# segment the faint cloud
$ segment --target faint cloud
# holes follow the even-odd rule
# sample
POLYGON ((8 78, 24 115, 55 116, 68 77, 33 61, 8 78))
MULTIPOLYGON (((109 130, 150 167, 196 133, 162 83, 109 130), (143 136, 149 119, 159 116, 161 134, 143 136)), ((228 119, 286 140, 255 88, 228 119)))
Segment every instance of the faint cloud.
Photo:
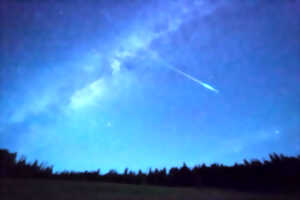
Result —
POLYGON ((95 70, 95 66, 91 65, 87 65, 83 67, 84 71, 89 72, 93 72, 95 70))
POLYGON ((14 123, 18 123, 22 122, 30 115, 37 115, 48 110, 49 106, 55 102, 53 102, 53 98, 51 98, 51 96, 44 95, 44 96, 41 95, 39 99, 38 99, 31 100, 31 102, 27 101, 21 106, 11 114, 9 118, 9 122, 14 123))
POLYGON ((78 90, 71 96, 70 101, 70 107, 73 109, 78 109, 83 107, 92 105, 96 104, 99 99, 104 96, 107 89, 105 84, 104 79, 98 79, 85 87, 79 90, 78 90))
POLYGON ((147 38, 143 38, 136 35, 131 35, 128 40, 128 42, 130 45, 132 49, 137 50, 145 47, 148 46, 149 42, 153 41, 152 40, 152 38, 148 38, 148 40, 145 39, 147 38))
POLYGON ((118 60, 114 59, 111 64, 112 72, 114 74, 115 74, 119 73, 121 64, 118 60))
POLYGON ((136 55, 134 53, 129 51, 124 50, 122 51, 116 51, 115 54, 117 57, 122 58, 132 57, 136 55))

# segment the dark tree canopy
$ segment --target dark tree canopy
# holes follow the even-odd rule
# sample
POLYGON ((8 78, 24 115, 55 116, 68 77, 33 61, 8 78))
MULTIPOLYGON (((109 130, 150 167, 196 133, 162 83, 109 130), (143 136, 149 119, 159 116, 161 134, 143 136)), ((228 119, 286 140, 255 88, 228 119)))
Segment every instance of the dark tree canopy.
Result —
POLYGON ((217 164, 213 164, 209 167, 204 164, 190 168, 185 163, 180 167, 174 167, 167 171, 166 168, 160 169, 150 169, 148 173, 144 173, 140 170, 136 173, 125 168, 123 175, 114 170, 110 170, 107 174, 100 175, 100 169, 96 171, 74 172, 65 171, 58 173, 53 173, 52 166, 46 166, 36 161, 32 163, 27 163, 24 157, 16 161, 16 153, 11 153, 6 150, 0 150, 0 178, 8 177, 13 178, 37 178, 58 179, 79 180, 100 181, 135 184, 146 184, 172 186, 207 187, 216 187, 237 189, 244 190, 274 191, 291 190, 297 190, 300 184, 300 156, 296 157, 290 157, 282 155, 278 155, 274 153, 270 155, 270 159, 262 162, 258 160, 253 160, 249 161, 245 160, 243 164, 236 164, 233 166, 226 166, 217 164))

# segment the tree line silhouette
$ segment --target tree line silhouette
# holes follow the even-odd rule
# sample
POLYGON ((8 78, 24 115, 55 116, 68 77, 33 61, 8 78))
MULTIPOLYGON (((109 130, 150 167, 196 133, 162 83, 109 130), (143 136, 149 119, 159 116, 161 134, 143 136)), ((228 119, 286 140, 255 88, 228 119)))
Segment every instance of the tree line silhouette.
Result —
POLYGON ((250 161, 244 160, 244 164, 236 164, 232 166, 226 166, 218 164, 213 164, 209 167, 204 164, 190 168, 185 164, 180 167, 174 167, 167 171, 166 168, 160 169, 150 169, 146 174, 140 170, 136 172, 125 169, 123 173, 118 173, 113 170, 101 175, 100 170, 80 172, 66 171, 55 173, 53 171, 53 166, 47 166, 37 161, 30 163, 26 162, 24 157, 18 160, 16 158, 17 154, 8 152, 8 150, 0 149, 0 178, 36 178, 55 179, 74 180, 97 181, 133 184, 144 184, 168 186, 206 187, 214 187, 244 190, 267 191, 289 191, 294 190, 296 191, 300 189, 300 156, 296 157, 290 157, 274 153, 269 155, 269 160, 260 161, 255 159, 250 161))

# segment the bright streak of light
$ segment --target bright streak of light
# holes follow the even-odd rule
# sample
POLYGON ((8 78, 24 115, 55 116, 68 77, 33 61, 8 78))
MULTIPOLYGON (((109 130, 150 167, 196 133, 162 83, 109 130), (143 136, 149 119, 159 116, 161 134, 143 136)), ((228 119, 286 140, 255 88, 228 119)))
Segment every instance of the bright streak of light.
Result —
POLYGON ((160 57, 157 53, 153 51, 149 51, 150 54, 152 58, 157 59, 159 59, 163 64, 164 62, 164 66, 177 73, 184 76, 185 77, 199 84, 205 88, 216 93, 219 93, 219 90, 216 89, 210 85, 184 72, 176 68, 171 66, 163 60, 160 57))
POLYGON ((191 80, 199 84, 207 89, 216 93, 219 93, 219 91, 210 85, 206 83, 205 83, 198 79, 178 69, 174 67, 168 66, 168 68, 177 73, 182 75, 191 80))

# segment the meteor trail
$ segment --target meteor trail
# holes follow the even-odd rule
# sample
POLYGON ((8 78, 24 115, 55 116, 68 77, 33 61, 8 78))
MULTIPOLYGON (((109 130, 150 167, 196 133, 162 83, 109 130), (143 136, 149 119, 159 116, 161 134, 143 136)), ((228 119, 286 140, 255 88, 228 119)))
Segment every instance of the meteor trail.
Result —
POLYGON ((197 83, 201 85, 207 89, 216 93, 219 93, 219 91, 208 84, 203 82, 200 80, 199 80, 192 76, 174 67, 168 66, 168 68, 177 73, 182 75, 191 80, 196 82, 197 83))
POLYGON ((216 89, 210 85, 201 81, 194 77, 176 68, 171 66, 167 63, 162 60, 156 52, 150 51, 149 51, 151 56, 156 59, 159 59, 162 63, 166 64, 164 66, 177 73, 184 76, 185 77, 199 84, 205 88, 216 93, 219 93, 219 90, 216 89))

